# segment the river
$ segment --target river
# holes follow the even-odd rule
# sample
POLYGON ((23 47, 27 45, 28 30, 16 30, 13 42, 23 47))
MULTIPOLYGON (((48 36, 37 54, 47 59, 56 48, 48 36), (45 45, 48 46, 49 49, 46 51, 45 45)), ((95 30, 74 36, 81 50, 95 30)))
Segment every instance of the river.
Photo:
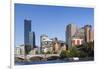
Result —
POLYGON ((28 62, 30 61, 22 62, 15 62, 15 65, 29 65, 34 64, 32 65, 37 64, 42 64, 55 63, 64 63, 68 61, 58 60, 51 60, 49 61, 32 61, 28 62))

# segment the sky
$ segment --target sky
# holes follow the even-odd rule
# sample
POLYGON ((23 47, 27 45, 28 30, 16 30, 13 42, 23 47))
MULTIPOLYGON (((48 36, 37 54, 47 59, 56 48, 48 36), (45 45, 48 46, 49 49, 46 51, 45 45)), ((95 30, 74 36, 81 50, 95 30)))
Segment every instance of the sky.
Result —
POLYGON ((65 40, 65 34, 66 26, 71 23, 76 24, 79 28, 84 26, 85 25, 89 24, 90 26, 91 24, 93 28, 94 26, 94 9, 92 8, 75 7, 62 6, 58 6, 42 5, 26 4, 15 4, 14 9, 14 17, 15 21, 14 19, 15 25, 14 23, 15 31, 15 46, 17 46, 23 44, 24 44, 24 19, 27 19, 32 21, 32 31, 36 32, 35 33, 36 41, 36 45, 39 46, 40 46, 40 37, 43 33, 44 34, 48 35, 49 38, 53 38, 56 37, 60 40, 66 41, 65 40))

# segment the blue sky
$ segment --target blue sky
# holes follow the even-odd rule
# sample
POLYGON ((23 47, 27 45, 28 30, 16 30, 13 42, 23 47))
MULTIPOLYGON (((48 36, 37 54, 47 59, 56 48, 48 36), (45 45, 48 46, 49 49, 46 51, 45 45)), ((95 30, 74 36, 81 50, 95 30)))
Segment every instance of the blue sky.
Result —
POLYGON ((93 26, 94 28, 94 9, 92 8, 87 8, 77 7, 73 7, 55 6, 41 5, 25 4, 15 4, 15 10, 14 8, 15 14, 15 46, 19 45, 24 44, 24 19, 27 19, 32 20, 32 31, 36 32, 35 33, 36 39, 36 45, 38 45, 39 47, 40 43, 40 37, 42 34, 46 34, 47 35, 51 38, 56 37, 60 40, 66 41, 65 40, 65 31, 66 25, 71 24, 69 23, 73 23, 75 24, 79 27, 83 27, 84 25, 89 24, 93 26))

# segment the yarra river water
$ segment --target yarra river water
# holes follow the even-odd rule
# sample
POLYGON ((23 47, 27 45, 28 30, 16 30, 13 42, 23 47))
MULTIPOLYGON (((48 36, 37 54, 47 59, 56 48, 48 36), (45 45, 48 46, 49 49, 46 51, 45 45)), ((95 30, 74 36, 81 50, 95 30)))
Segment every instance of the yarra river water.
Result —
POLYGON ((89 61, 93 61, 93 59, 88 59, 76 60, 64 60, 56 59, 58 60, 53 60, 41 61, 28 61, 24 62, 26 61, 22 62, 15 62, 15 65, 30 65, 41 64, 45 64, 58 63, 65 63, 72 62, 76 62, 89 61))
POLYGON ((50 60, 48 61, 31 61, 27 62, 29 61, 23 62, 15 62, 15 65, 25 65, 38 64, 43 64, 56 63, 64 63, 68 61, 58 60, 50 60))

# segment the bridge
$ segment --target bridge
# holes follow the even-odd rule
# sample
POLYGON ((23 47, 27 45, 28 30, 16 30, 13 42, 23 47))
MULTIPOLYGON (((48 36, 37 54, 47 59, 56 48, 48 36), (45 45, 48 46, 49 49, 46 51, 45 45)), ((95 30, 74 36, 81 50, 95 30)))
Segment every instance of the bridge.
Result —
POLYGON ((54 56, 59 57, 59 54, 37 54, 35 55, 25 55, 27 56, 23 55, 15 55, 15 57, 25 59, 29 59, 33 57, 34 58, 35 57, 48 58, 54 56))

